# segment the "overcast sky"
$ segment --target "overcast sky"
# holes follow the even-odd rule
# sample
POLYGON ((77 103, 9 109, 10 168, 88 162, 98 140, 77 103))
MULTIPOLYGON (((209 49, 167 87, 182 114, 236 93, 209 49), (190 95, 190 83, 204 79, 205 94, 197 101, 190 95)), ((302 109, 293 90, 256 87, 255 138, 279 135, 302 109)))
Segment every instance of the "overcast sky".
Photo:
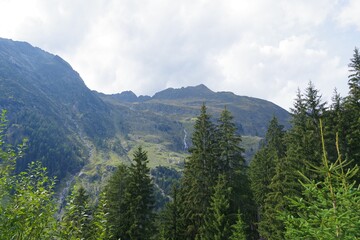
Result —
POLYGON ((76 71, 80 73, 87 86, 91 89, 106 93, 115 93, 130 89, 138 95, 152 95, 156 92, 169 87, 193 86, 202 83, 214 91, 231 91, 237 94, 261 98, 271 101, 287 109, 292 106, 297 88, 305 89, 309 81, 313 82, 323 95, 324 100, 330 100, 335 86, 342 95, 347 95, 348 64, 355 46, 360 46, 360 0, 354 0, 190 0, 22 0, 0 0, 0 37, 28 42, 49 52, 59 55, 71 64, 76 71))

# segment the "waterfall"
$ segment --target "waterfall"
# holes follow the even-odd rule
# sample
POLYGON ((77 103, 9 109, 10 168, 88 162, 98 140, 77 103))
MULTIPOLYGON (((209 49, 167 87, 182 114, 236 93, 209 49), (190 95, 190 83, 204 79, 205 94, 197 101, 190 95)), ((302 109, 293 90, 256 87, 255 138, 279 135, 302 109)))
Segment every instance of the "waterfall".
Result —
POLYGON ((184 150, 187 150, 188 148, 188 146, 186 140, 187 136, 187 132, 185 128, 184 130, 184 137, 183 141, 184 145, 184 150))

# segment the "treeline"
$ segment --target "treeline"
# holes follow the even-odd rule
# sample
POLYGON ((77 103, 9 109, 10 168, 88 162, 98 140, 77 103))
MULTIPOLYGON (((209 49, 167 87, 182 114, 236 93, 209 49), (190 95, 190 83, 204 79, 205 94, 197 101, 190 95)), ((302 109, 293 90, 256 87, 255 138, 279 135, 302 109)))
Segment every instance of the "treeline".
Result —
POLYGON ((263 146, 256 154, 250 165, 249 171, 253 196, 258 208, 257 230, 260 236, 265 239, 358 239, 360 235, 360 197, 359 186, 360 176, 357 166, 360 160, 360 57, 358 49, 356 49, 349 65, 350 75, 348 80, 349 94, 343 98, 335 91, 330 107, 322 101, 320 93, 310 81, 304 93, 298 91, 292 111, 292 128, 285 132, 283 128, 275 118, 270 122, 263 146))
MULTIPOLYGON (((0 239, 145 239, 193 240, 290 239, 360 239, 360 197, 358 164, 360 152, 360 55, 356 48, 350 64, 349 95, 343 98, 335 92, 332 103, 328 106, 322 100, 319 92, 311 82, 303 94, 299 89, 292 111, 291 129, 285 131, 275 117, 270 121, 265 139, 248 167, 245 163, 243 156, 244 149, 240 148, 241 137, 237 132, 231 113, 225 108, 217 121, 212 120, 204 104, 195 122, 191 148, 180 179, 171 183, 172 188, 168 203, 160 210, 156 210, 155 185, 164 184, 169 192, 169 182, 152 181, 146 152, 140 146, 135 152, 131 166, 120 165, 108 181, 94 206, 83 187, 75 187, 68 199, 64 214, 56 218, 56 205, 52 199, 54 194, 54 181, 47 177, 45 168, 37 163, 31 163, 27 171, 14 175, 15 162, 22 154, 23 144, 16 149, 7 145, 3 139, 6 123, 5 112, 2 116, 0 127, 0 239)), ((157 174, 164 174, 166 170, 162 169, 157 174)), ((178 174, 170 172, 178 178, 178 174)))

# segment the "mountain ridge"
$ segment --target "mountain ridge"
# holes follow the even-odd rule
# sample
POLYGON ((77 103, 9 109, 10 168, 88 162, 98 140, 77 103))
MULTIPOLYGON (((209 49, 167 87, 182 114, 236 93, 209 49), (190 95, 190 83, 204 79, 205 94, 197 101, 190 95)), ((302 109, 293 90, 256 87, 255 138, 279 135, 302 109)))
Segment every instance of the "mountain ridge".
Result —
POLYGON ((24 160, 18 162, 17 170, 24 170, 30 161, 39 160, 48 168, 50 175, 57 176, 60 182, 75 176, 86 184, 102 181, 121 162, 128 164, 134 148, 140 144, 148 151, 151 166, 171 166, 180 169, 187 155, 187 149, 191 144, 192 127, 202 104, 205 103, 214 120, 218 117, 225 106, 233 113, 236 125, 243 136, 246 155, 249 159, 255 151, 266 130, 268 121, 275 115, 283 125, 288 125, 289 112, 268 101, 249 97, 238 96, 230 92, 214 92, 204 85, 184 87, 178 89, 170 88, 158 92, 151 96, 138 96, 130 91, 109 95, 89 90, 78 73, 62 58, 23 42, 0 39, 0 109, 7 109, 9 122, 7 138, 12 143, 19 143, 24 137, 29 139, 29 145, 24 160))
POLYGON ((222 109, 226 107, 233 112, 235 118, 239 117, 243 124, 238 123, 238 127, 243 128, 241 125, 246 126, 242 134, 246 134, 264 136, 266 130, 267 122, 274 116, 278 116, 280 121, 285 127, 289 127, 288 119, 290 115, 286 110, 267 100, 246 96, 240 96, 228 91, 224 91, 216 92, 211 90, 203 84, 198 85, 178 88, 169 88, 155 93, 152 97, 148 96, 144 97, 138 97, 131 91, 125 91, 119 94, 109 94, 97 93, 103 100, 112 104, 118 104, 142 111, 152 111, 159 114, 174 115, 182 113, 194 116, 202 104, 206 104, 215 117, 219 116, 222 109), (258 118, 265 114, 267 115, 265 120, 256 123, 258 118), (253 126, 251 122, 255 122, 257 125, 262 124, 262 128, 253 126), (243 116, 248 114, 251 113, 251 117, 243 116), (256 115, 256 111, 262 112, 256 115))

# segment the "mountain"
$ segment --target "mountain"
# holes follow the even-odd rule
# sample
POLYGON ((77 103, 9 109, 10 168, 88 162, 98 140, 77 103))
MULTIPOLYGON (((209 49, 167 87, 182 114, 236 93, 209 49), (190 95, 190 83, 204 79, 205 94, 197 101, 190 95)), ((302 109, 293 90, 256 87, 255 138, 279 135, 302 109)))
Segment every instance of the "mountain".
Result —
POLYGON ((28 149, 25 158, 18 162, 18 169, 23 170, 29 161, 40 160, 46 165, 52 175, 56 175, 61 179, 69 173, 74 174, 85 164, 89 154, 89 150, 87 138, 94 142, 113 136, 109 108, 99 97, 87 88, 77 72, 72 69, 70 65, 58 56, 50 54, 25 42, 17 42, 0 38, 0 108, 8 111, 7 115, 10 125, 8 137, 13 143, 17 143, 24 137, 29 138, 28 149))
POLYGON ((289 127, 289 113, 273 103, 260 99, 236 95, 230 92, 215 92, 203 85, 175 89, 171 88, 161 91, 152 96, 137 96, 130 91, 109 95, 89 90, 77 72, 60 57, 44 51, 27 43, 0 38, 0 109, 6 109, 9 122, 6 138, 9 142, 17 144, 24 138, 29 138, 28 147, 24 159, 18 161, 17 170, 24 170, 30 161, 39 160, 47 167, 51 175, 57 176, 61 183, 74 180, 74 176, 90 188, 98 189, 93 183, 101 183, 106 177, 120 162, 129 163, 134 148, 141 144, 148 153, 151 167, 161 166, 171 166, 180 170, 187 155, 187 149, 191 144, 191 136, 193 124, 202 104, 206 104, 215 121, 225 106, 233 113, 239 131, 242 135, 247 158, 251 157, 265 133, 268 122, 275 115, 281 123, 289 127))
POLYGON ((203 84, 193 87, 183 87, 179 89, 169 88, 165 90, 161 91, 157 93, 153 96, 153 99, 164 100, 186 99, 189 98, 211 98, 214 96, 214 92, 213 92, 203 84))
POLYGON ((215 118, 219 117, 221 112, 225 107, 233 113, 237 126, 241 134, 246 135, 263 137, 266 133, 267 125, 273 116, 276 116, 285 127, 289 127, 289 113, 280 107, 268 101, 256 98, 236 95, 230 92, 214 92, 202 84, 197 86, 184 87, 177 89, 171 88, 158 92, 152 97, 148 97, 146 100, 137 98, 135 94, 131 92, 131 99, 119 96, 128 96, 130 92, 124 92, 120 94, 112 95, 99 95, 104 101, 114 105, 118 105, 125 106, 131 109, 145 113, 150 112, 184 123, 198 115, 200 106, 205 103, 211 113, 215 118))

